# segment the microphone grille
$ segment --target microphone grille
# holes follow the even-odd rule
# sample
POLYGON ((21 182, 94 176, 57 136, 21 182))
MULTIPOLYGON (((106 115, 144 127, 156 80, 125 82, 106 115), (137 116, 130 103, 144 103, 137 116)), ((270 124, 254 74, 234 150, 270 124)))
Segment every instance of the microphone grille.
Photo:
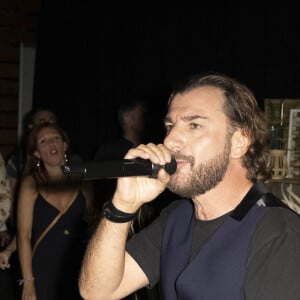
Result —
POLYGON ((165 169, 167 173, 171 175, 175 173, 177 168, 177 164, 175 158, 172 157, 172 158, 171 162, 165 165, 165 169))

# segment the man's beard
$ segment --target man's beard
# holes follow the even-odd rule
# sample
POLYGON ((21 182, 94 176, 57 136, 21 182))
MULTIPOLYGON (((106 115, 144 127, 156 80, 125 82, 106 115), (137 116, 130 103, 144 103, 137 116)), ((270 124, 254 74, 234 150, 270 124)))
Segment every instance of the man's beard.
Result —
MULTIPOLYGON (((202 163, 188 176, 184 178, 180 178, 176 176, 176 172, 171 178, 171 180, 168 185, 168 189, 174 193, 183 197, 192 198, 198 195, 201 195, 215 187, 223 178, 225 174, 228 167, 231 146, 230 142, 230 138, 226 138, 225 145, 223 151, 215 156, 215 157, 202 163)), ((194 162, 194 158, 189 156, 174 155, 174 157, 180 158, 185 160, 190 163, 192 169, 193 168, 194 162)))

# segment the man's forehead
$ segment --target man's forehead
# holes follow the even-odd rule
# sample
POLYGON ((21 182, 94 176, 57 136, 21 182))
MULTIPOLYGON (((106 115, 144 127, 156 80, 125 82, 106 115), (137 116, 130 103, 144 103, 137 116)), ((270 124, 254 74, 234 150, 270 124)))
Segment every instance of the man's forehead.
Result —
POLYGON ((55 116, 52 112, 48 111, 40 111, 36 113, 33 119, 33 122, 36 124, 47 121, 55 120, 55 116))
POLYGON ((207 112, 212 111, 210 112, 217 111, 222 112, 223 110, 224 99, 222 93, 218 92, 215 93, 210 91, 208 92, 197 90, 198 91, 181 94, 176 95, 170 104, 168 112, 170 113, 174 111, 179 112, 183 112, 183 113, 187 112, 188 114, 195 113, 207 112))

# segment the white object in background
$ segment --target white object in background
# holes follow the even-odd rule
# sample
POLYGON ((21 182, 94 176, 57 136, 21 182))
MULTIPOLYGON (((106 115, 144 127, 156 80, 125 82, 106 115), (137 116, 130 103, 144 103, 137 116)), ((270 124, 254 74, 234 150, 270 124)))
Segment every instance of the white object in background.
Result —
POLYGON ((287 188, 285 190, 285 184, 283 183, 281 183, 281 189, 282 201, 286 204, 297 213, 300 215, 300 198, 293 190, 293 184, 289 184, 287 188))
POLYGON ((285 176, 287 172, 286 156, 285 151, 286 150, 276 149, 272 149, 271 152, 271 157, 272 175, 272 179, 283 179, 285 176))
POLYGON ((288 140, 287 158, 288 172, 287 176, 288 178, 292 178, 296 176, 299 176, 300 158, 300 145, 299 141, 300 135, 300 109, 290 109, 289 129, 288 140))

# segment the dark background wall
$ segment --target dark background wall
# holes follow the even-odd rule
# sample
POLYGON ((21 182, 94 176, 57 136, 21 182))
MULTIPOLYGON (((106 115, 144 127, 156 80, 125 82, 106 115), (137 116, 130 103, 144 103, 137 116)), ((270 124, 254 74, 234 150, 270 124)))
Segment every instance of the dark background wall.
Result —
POLYGON ((165 112, 165 104, 173 82, 193 73, 212 70, 226 73, 239 79, 252 89, 263 108, 263 98, 300 98, 300 49, 299 45, 300 31, 300 19, 296 0, 272 5, 261 3, 256 5, 232 1, 208 2, 198 2, 197 6, 172 5, 172 7, 163 7, 144 4, 140 6, 131 4, 97 4, 90 1, 55 1, 43 0, 41 6, 36 57, 35 80, 33 105, 50 107, 56 111, 62 125, 69 133, 75 151, 81 154, 84 159, 91 159, 98 143, 107 139, 116 134, 115 110, 117 105, 126 99, 133 98, 142 98, 150 104, 153 116, 152 137, 153 141, 160 141, 163 134, 161 119, 165 112))

